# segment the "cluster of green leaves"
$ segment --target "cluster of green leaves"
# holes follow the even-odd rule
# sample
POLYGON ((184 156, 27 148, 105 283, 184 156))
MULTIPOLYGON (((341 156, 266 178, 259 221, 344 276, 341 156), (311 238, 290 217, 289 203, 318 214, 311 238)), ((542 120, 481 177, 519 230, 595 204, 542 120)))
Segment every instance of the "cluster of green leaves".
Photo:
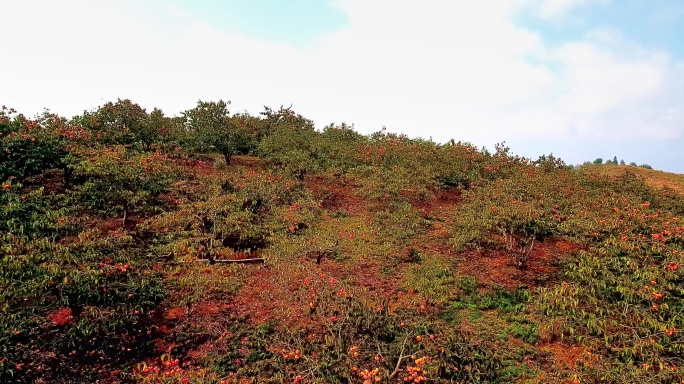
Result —
POLYGON ((70 165, 74 177, 84 181, 75 186, 70 196, 80 206, 92 212, 98 212, 106 217, 116 214, 122 216, 124 225, 129 215, 157 209, 162 206, 159 196, 163 193, 168 192, 172 184, 180 174, 178 167, 167 155, 158 152, 153 154, 132 152, 121 145, 95 149, 85 149, 79 152, 81 161, 70 165))
MULTIPOLYGON (((571 171, 566 169, 548 170, 543 165, 521 164, 517 173, 504 178, 500 177, 480 187, 466 191, 463 195, 465 202, 459 210, 453 233, 452 242, 459 250, 468 247, 502 247, 514 257, 518 266, 523 268, 536 242, 554 235, 559 236, 565 234, 567 219, 581 208, 581 200, 571 199, 579 197, 577 192, 568 186, 567 182, 572 179, 571 171)), ((497 174, 496 168, 489 167, 493 173, 497 174)))
POLYGON ((681 218, 652 207, 650 202, 637 203, 638 199, 623 190, 622 197, 603 191, 604 204, 594 207, 584 220, 577 219, 578 229, 586 232, 590 249, 578 254, 576 258, 567 262, 563 272, 568 282, 555 287, 544 289, 540 292, 540 302, 545 313, 562 318, 566 325, 566 332, 580 343, 590 346, 607 358, 607 368, 620 362, 630 376, 639 370, 656 375, 666 381, 676 376, 670 368, 682 365, 682 327, 684 323, 682 301, 683 296, 681 264, 684 260, 681 218), (654 373, 643 367, 658 367, 654 373))
POLYGON ((0 180, 5 180, 10 178, 20 181, 24 181, 28 178, 39 175, 54 169, 66 170, 68 162, 68 146, 75 142, 86 140, 87 136, 82 127, 66 125, 64 120, 47 112, 35 120, 30 120, 11 109, 2 109, 0 113, 0 162, 0 180))
POLYGON ((148 352, 151 338, 147 311, 155 307, 164 296, 159 275, 147 271, 145 258, 130 236, 108 234, 103 239, 98 231, 84 230, 79 220, 70 215, 64 199, 59 196, 45 196, 41 188, 26 193, 20 190, 21 185, 14 184, 15 189, 0 191, 0 211, 4 217, 0 218, 3 233, 0 239, 0 305, 3 315, 0 319, 0 339, 2 359, 0 366, 0 378, 5 382, 33 380, 37 378, 51 378, 57 380, 83 374, 97 375, 97 364, 125 361, 148 352), (66 245, 61 240, 71 236, 75 240, 66 245))
POLYGON ((192 196, 192 200, 179 206, 177 210, 163 213, 150 219, 140 228, 154 238, 158 254, 171 253, 180 258, 191 255, 199 249, 206 255, 219 255, 230 250, 237 252, 258 250, 267 246, 272 236, 279 234, 292 234, 313 224, 317 216, 317 208, 304 186, 299 182, 275 173, 250 170, 227 179, 205 179, 205 190, 192 196))

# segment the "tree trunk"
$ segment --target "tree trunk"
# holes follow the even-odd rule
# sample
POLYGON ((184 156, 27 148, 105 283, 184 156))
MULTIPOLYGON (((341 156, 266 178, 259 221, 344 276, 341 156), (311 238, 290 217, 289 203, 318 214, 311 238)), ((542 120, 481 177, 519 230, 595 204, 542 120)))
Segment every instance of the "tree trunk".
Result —
POLYGON ((224 151, 223 154, 227 165, 230 165, 231 163, 231 158, 232 154, 230 152, 226 151, 224 151))
POLYGON ((128 203, 126 202, 124 202, 123 207, 123 211, 122 226, 125 227, 127 222, 128 214, 128 203))
POLYGON ((69 168, 68 166, 64 166, 63 171, 64 176, 63 179, 63 186, 66 190, 67 189, 72 185, 73 169, 69 168))

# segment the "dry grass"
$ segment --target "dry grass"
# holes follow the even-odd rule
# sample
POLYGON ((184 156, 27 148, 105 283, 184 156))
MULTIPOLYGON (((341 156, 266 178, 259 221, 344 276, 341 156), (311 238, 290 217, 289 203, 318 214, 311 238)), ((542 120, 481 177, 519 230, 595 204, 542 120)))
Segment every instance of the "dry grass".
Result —
POLYGON ((646 183, 650 186, 659 189, 666 187, 673 189, 679 193, 684 194, 684 175, 656 170, 647 169, 645 168, 626 165, 620 165, 605 164, 601 165, 593 165, 583 166, 582 169, 587 171, 612 177, 619 177, 628 171, 633 173, 640 177, 644 178, 646 183))

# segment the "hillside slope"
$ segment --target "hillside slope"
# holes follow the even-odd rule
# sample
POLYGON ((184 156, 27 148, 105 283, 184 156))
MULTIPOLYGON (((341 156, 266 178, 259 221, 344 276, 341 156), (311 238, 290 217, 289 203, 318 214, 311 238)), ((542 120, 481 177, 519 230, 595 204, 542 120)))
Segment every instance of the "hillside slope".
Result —
POLYGON ((0 229, 0 382, 7 383, 442 383, 682 383, 684 355, 684 198, 674 189, 654 188, 633 172, 606 176, 611 167, 576 171, 551 155, 534 160, 514 156, 501 144, 493 154, 465 143, 440 144, 382 132, 364 136, 343 125, 316 131, 309 121, 287 109, 265 112, 263 116, 228 115, 224 103, 200 103, 187 120, 149 113, 124 100, 68 121, 51 115, 37 121, 3 113, 0 119, 0 229))
POLYGON ((662 171, 633 166, 623 165, 604 164, 602 165, 586 165, 582 167, 582 170, 612 177, 617 177, 622 175, 626 172, 631 172, 638 176, 643 178, 648 185, 654 188, 670 188, 684 195, 684 175, 662 171))

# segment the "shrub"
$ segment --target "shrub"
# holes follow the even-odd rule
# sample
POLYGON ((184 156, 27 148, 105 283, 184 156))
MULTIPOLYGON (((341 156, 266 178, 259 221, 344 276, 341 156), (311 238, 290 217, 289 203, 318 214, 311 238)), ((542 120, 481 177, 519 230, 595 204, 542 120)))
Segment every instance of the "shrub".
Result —
POLYGON ((30 177, 40 175, 53 169, 59 168, 66 171, 65 157, 68 153, 69 140, 80 140, 84 135, 75 137, 68 134, 80 129, 80 127, 69 127, 55 116, 47 114, 42 116, 41 121, 27 119, 22 115, 18 115, 12 110, 0 110, 0 168, 0 181, 12 178, 23 181, 30 177))
MULTIPOLYGON (((4 256, 0 261, 0 305, 3 315, 0 319, 0 352, 5 360, 0 365, 0 378, 4 382, 29 382, 42 378, 56 383, 82 376, 89 381, 102 376, 103 367, 120 366, 136 356, 149 354, 152 349, 150 319, 146 312, 156 306, 164 296, 160 276, 149 272, 139 250, 135 249, 130 237, 117 235, 101 241, 92 241, 94 232, 87 231, 79 234, 79 242, 64 245, 41 238, 31 239, 7 232, 0 240, 4 256)), ((48 209, 47 217, 52 218, 54 214, 48 209)), ((54 218, 58 226, 63 222, 54 218)))
POLYGON ((320 168, 322 154, 320 150, 320 138, 311 125, 293 125, 282 123, 285 125, 278 125, 272 134, 264 139, 260 144, 259 149, 259 153, 270 163, 282 168, 297 177, 300 181, 304 180, 307 174, 320 168))
POLYGON ((539 175, 534 178, 524 174, 511 178, 492 182, 488 187, 470 191, 464 195, 465 203, 458 212, 451 242, 458 248, 500 246, 507 250, 514 258, 518 267, 523 268, 535 242, 559 232, 559 224, 565 220, 565 215, 572 209, 564 198, 565 191, 560 189, 559 174, 568 170, 561 170, 547 176, 539 175), (559 186, 558 190, 552 189, 554 185, 559 186), (565 205, 564 210, 560 205, 565 205))
POLYGON ((178 258, 220 258, 228 256, 230 252, 253 251, 266 247, 272 236, 289 234, 294 235, 306 227, 313 225, 319 212, 302 184, 291 179, 271 173, 258 173, 251 170, 227 180, 214 180, 213 186, 196 195, 197 201, 184 204, 176 211, 164 213, 147 221, 140 229, 156 239, 158 254, 170 254, 178 258))
POLYGON ((168 156, 160 153, 150 154, 130 154, 122 145, 101 150, 87 150, 82 153, 84 159, 73 166, 75 178, 84 181, 75 187, 74 193, 69 197, 82 208, 95 211, 106 216, 113 214, 121 214, 124 226, 130 214, 150 211, 158 201, 159 196, 168 190, 178 170, 168 156))
POLYGON ((488 342, 475 343, 469 340, 465 334, 461 333, 457 333, 456 335, 448 339, 443 350, 443 354, 438 361, 439 366, 438 371, 440 379, 460 382, 463 381, 476 383, 485 382, 498 382, 503 379, 505 364, 497 357, 493 351, 493 346, 488 342))

